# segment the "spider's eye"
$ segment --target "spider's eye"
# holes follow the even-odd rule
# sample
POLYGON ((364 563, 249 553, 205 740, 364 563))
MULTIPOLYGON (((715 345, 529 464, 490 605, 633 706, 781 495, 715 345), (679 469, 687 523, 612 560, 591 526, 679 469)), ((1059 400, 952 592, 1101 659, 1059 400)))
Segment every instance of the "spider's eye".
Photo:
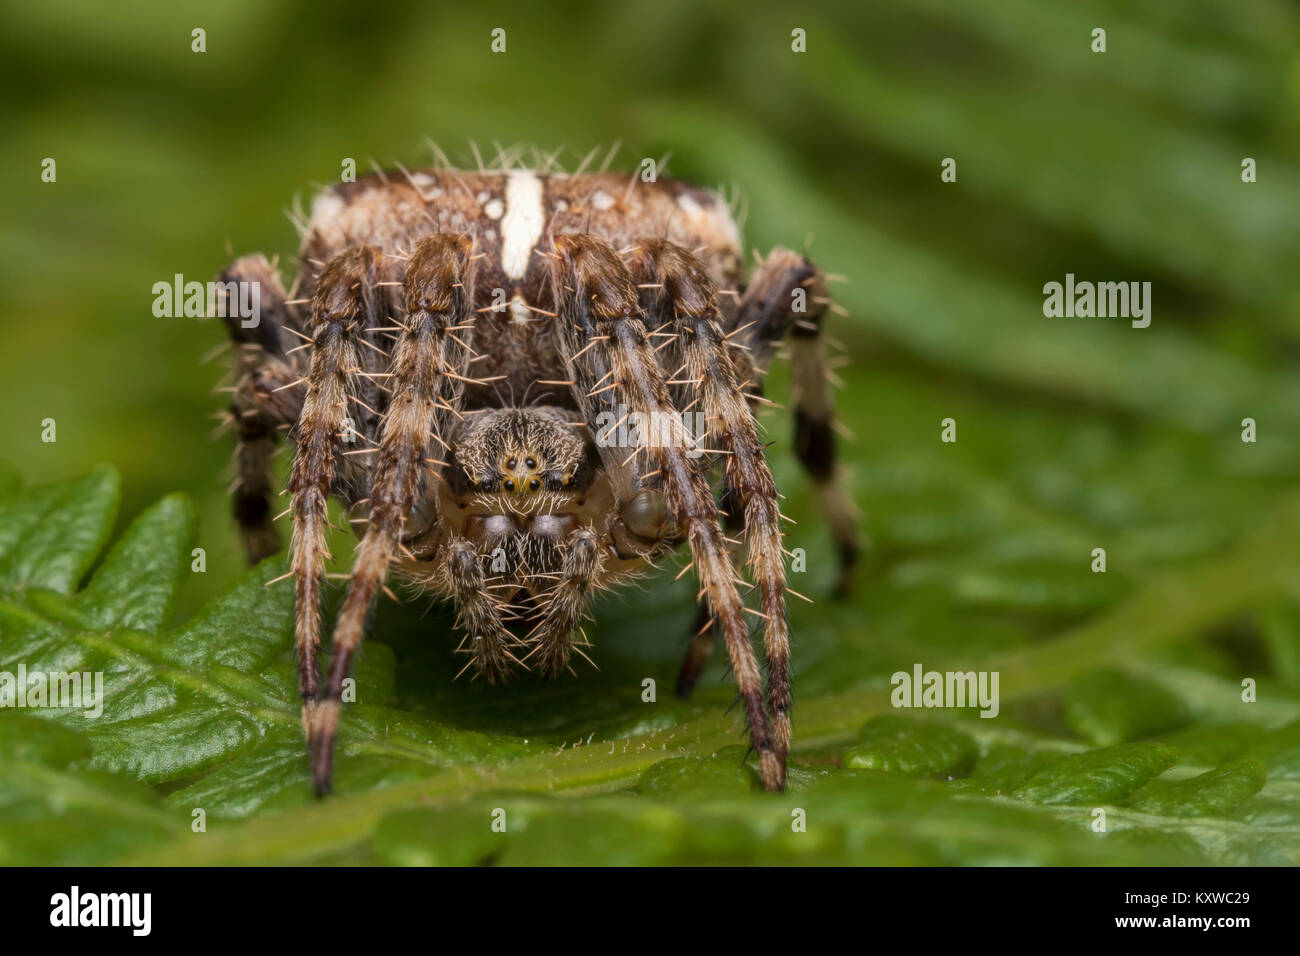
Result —
POLYGON ((515 489, 515 483, 511 480, 506 480, 504 484, 505 490, 513 492, 515 489))
POLYGON ((529 489, 534 491, 538 490, 540 486, 540 481, 534 477, 529 483, 529 489))
POLYGON ((515 470, 518 464, 517 459, 513 457, 507 460, 506 465, 507 469, 511 470, 515 470))
POLYGON ((525 462, 526 467, 531 470, 536 468, 537 464, 534 458, 528 457, 525 462))

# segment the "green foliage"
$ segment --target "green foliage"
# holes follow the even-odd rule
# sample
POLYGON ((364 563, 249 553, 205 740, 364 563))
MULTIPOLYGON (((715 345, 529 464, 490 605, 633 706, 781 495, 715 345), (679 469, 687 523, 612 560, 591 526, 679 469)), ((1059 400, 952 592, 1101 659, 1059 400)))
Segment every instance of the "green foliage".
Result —
MULTIPOLYGON (((1161 0, 828 2, 799 12, 809 52, 791 54, 789 11, 738 2, 527 5, 509 14, 509 54, 487 61, 494 12, 401 3, 360 30, 343 9, 295 0, 236 0, 207 12, 208 53, 191 54, 186 10, 151 0, 107 20, 74 0, 0 8, 0 61, 14 88, 39 73, 47 95, 14 102, 5 134, 18 165, 0 213, 0 264, 9 320, 0 324, 0 445, 34 486, 0 473, 0 669, 102 670, 106 712, 0 709, 0 862, 499 862, 1300 863, 1300 385, 1297 381, 1300 137, 1294 73, 1300 18, 1284 0, 1161 0), (590 634, 600 671, 491 689, 460 679, 450 612, 421 600, 378 607, 343 725, 336 798, 313 801, 297 712, 287 587, 282 559, 243 571, 223 486, 230 448, 207 437, 219 369, 195 372, 224 329, 148 314, 151 282, 214 275, 232 251, 292 255, 295 231, 279 211, 339 175, 342 157, 421 166, 426 135, 469 165, 467 142, 534 142, 572 168, 591 146, 623 140, 616 168, 671 152, 668 174, 740 190, 747 248, 810 245, 848 315, 831 323, 854 361, 838 370, 846 481, 871 539, 850 599, 830 600, 834 553, 808 482, 792 460, 786 411, 765 419, 792 547, 805 549, 809 568, 791 584, 817 603, 793 602, 796 744, 789 794, 756 793, 724 659, 715 654, 692 703, 668 699, 691 619, 692 584, 667 572, 599 604, 590 634), (1000 715, 892 712, 890 675, 922 667, 1000 673, 1000 715), (1086 280, 1152 280, 1153 326, 1042 316, 1041 287, 1069 271, 1086 280), (59 159, 57 185, 34 175, 42 156, 59 159), (1087 40, 1101 23, 1110 51, 1092 55, 1087 40), (100 460, 123 468, 61 482, 100 460), (206 548, 207 573, 190 572, 191 547, 206 548), (58 420, 58 442, 38 441, 45 417, 58 420), (940 182, 939 162, 956 158, 957 183, 940 182), (1258 161, 1258 183, 1239 180, 1245 156, 1258 161), (937 440, 945 417, 957 420, 956 444, 937 440), (289 23, 296 39, 291 55, 274 39, 289 23), (1096 547, 1107 549, 1107 572, 1089 570, 1096 547), (647 676, 661 689, 654 704, 641 700, 647 676), (1240 441, 1249 416, 1259 440, 1240 441)), ((768 394, 788 400, 787 369, 778 364, 768 394)), ((347 571, 352 542, 337 537, 335 572, 347 571)))
POLYGON ((1099 670, 1076 682, 1065 699, 1065 716, 1072 730, 1080 736, 1099 746, 1105 746, 1179 727, 1188 719, 1182 700, 1175 694, 1154 683, 1125 673, 1107 669, 1099 670))
MULTIPOLYGON (((1004 676, 1013 714, 995 720, 959 715, 919 718, 884 712, 889 694, 880 687, 817 694, 799 706, 800 750, 785 795, 761 793, 734 718, 721 715, 715 690, 708 706, 645 704, 630 670, 593 689, 576 682, 554 697, 546 684, 487 693, 452 684, 402 688, 389 647, 371 641, 357 673, 358 702, 346 708, 335 798, 317 803, 310 795, 294 690, 291 592, 281 558, 265 562, 182 626, 168 627, 169 612, 189 565, 195 523, 185 498, 170 496, 138 516, 96 565, 96 554, 118 506, 118 479, 104 469, 82 478, 1 496, 0 671, 103 671, 104 712, 94 719, 73 708, 0 709, 0 863, 369 861, 400 864, 681 863, 1089 864, 1300 863, 1300 724, 1294 699, 1226 707, 1239 721, 1190 723, 1240 689, 1210 673, 1155 665, 1093 669, 1080 655, 1079 632, 989 660, 1004 676), (1126 742, 1090 750, 1099 726, 1126 742), (1107 815, 1104 833, 1092 829, 1099 809, 1107 815), (192 830, 200 809, 207 829, 192 830)), ((1216 568, 1253 567, 1274 538, 1264 537, 1216 568)), ((410 621, 381 613, 377 637, 409 635, 410 621)), ((1128 625, 1133 612, 1124 608, 1100 618, 1099 634, 1128 625)))
POLYGON ((1078 806, 1117 802, 1174 764, 1178 753, 1166 745, 1135 743, 1062 757, 1032 775, 1014 791, 1014 796, 1032 803, 1078 806))
POLYGON ((1155 784, 1148 788, 1149 792, 1131 800, 1131 805, 1144 812, 1165 816, 1216 816, 1229 812, 1261 789, 1267 777, 1266 767, 1257 760, 1242 760, 1228 763, 1192 778, 1155 784))
POLYGON ((898 716, 881 716, 869 721, 859 733, 857 743, 843 754, 843 763, 846 768, 873 770, 912 776, 943 774, 967 775, 978 753, 976 742, 967 734, 948 726, 923 724, 898 716))

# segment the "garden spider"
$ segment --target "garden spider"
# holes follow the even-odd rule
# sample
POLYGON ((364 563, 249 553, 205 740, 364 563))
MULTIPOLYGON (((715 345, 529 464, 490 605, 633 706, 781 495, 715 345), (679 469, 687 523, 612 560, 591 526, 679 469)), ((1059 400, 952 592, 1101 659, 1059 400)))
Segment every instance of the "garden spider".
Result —
POLYGON ((556 675, 585 644, 580 630, 592 592, 623 582, 687 542, 699 587, 702 626, 691 642, 676 688, 688 695, 720 630, 730 657, 765 789, 782 789, 791 731, 790 642, 778 496, 752 410, 776 347, 788 338, 793 361, 796 451, 829 510, 845 585, 858 548, 850 505, 836 483, 831 404, 819 336, 829 303, 823 274, 799 253, 776 248, 744 285, 738 231, 726 206, 714 193, 674 180, 510 168, 472 172, 444 169, 371 176, 319 195, 305 229, 299 274, 289 294, 264 256, 241 257, 220 280, 260 284, 259 322, 229 321, 236 348, 233 417, 238 439, 234 510, 252 560, 280 549, 272 520, 270 459, 282 437, 295 449, 289 485, 298 654, 304 723, 318 793, 329 790, 343 687, 370 609, 390 572, 454 602, 469 668, 493 683, 518 666, 556 675), (364 531, 335 629, 329 674, 318 676, 321 582, 326 561, 327 499, 334 494, 364 531), (761 629, 767 664, 766 696, 745 612, 761 629), (757 592, 756 608, 746 608, 736 564, 744 564, 757 592))

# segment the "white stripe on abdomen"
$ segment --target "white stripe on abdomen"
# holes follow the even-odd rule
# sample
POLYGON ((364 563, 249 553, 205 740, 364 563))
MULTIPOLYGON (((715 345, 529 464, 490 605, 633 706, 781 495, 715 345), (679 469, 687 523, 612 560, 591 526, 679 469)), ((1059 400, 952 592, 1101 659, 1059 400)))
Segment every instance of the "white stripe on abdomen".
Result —
POLYGON ((509 173, 505 193, 505 213, 501 220, 501 266, 507 277, 517 280, 522 279, 527 272, 533 250, 545 227, 545 217, 543 199, 544 185, 534 171, 516 170, 509 173))

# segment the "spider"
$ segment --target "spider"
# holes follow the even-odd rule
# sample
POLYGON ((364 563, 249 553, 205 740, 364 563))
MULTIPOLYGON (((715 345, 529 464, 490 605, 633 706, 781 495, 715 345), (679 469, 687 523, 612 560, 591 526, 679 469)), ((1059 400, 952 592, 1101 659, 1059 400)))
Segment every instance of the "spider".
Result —
POLYGON ((367 176, 318 195, 304 231, 298 277, 287 293, 273 264, 259 254, 236 259, 219 280, 260 285, 260 321, 227 320, 235 348, 232 412, 237 439, 234 511, 250 561, 280 550, 272 516, 271 457, 282 439, 294 448, 287 491, 293 523, 289 575, 295 580, 295 636, 304 727, 317 794, 329 792, 343 689, 372 605, 390 574, 454 602, 466 666, 493 684, 518 667, 558 675, 587 644, 581 628, 593 593, 637 576, 686 543, 698 582, 699 624, 677 678, 677 693, 688 696, 720 630, 734 673, 764 788, 782 790, 791 732, 790 636, 779 496, 752 411, 776 348, 788 338, 793 362, 795 449, 828 508, 846 585, 858 550, 851 506, 837 484, 830 395, 822 352, 822 319, 830 304, 824 274, 800 253, 775 248, 744 285, 738 230, 722 197, 678 180, 512 168, 469 170, 441 169, 367 176), (363 533, 334 631, 328 673, 317 674, 329 496, 334 495, 363 533), (766 689, 752 645, 747 612, 761 631, 767 664, 766 689), (757 592, 756 608, 746 607, 742 587, 757 592))

